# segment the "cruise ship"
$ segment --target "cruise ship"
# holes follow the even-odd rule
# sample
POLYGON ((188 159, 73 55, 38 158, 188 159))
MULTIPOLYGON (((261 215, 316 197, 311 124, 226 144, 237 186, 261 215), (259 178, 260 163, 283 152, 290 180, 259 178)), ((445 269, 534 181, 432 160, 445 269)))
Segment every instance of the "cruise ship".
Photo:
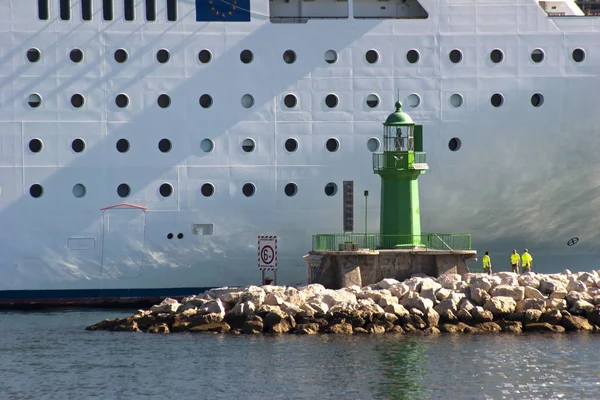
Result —
POLYGON ((278 236, 277 284, 304 284, 307 272, 302 256, 310 250, 312 234, 342 231, 342 182, 354 181, 355 232, 378 232, 380 178, 372 170, 372 153, 381 150, 382 124, 398 99, 415 122, 422 125, 429 172, 420 178, 422 230, 471 233, 475 250, 490 252, 496 270, 507 267, 512 249, 530 249, 537 272, 598 268, 600 191, 598 95, 600 91, 600 22, 596 2, 507 0, 6 0, 0 2, 0 298, 3 302, 184 295, 215 286, 261 284, 261 274, 257 267, 257 235, 278 236), (362 191, 369 190, 368 207, 362 191))

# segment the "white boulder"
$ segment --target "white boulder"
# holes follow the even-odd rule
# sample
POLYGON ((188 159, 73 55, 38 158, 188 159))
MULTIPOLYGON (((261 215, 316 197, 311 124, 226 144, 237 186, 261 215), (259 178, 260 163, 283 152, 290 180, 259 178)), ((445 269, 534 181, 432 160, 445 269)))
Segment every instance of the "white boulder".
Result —
POLYGON ((524 299, 524 287, 519 286, 498 285, 492 289, 491 293, 492 297, 502 296, 503 297, 510 297, 517 301, 524 299))
POLYGON ((497 317, 506 316, 514 312, 516 307, 516 301, 512 297, 508 297, 498 296, 499 297, 494 297, 487 300, 483 307, 484 307, 484 310, 490 311, 493 315, 497 317))
POLYGON ((388 289, 393 286, 398 285, 401 283, 395 279, 387 278, 377 283, 377 285, 382 289, 388 289))
POLYGON ((177 311, 180 306, 180 304, 177 300, 170 298, 165 298, 160 304, 152 306, 150 310, 151 310, 152 314, 167 313, 173 313, 177 311))

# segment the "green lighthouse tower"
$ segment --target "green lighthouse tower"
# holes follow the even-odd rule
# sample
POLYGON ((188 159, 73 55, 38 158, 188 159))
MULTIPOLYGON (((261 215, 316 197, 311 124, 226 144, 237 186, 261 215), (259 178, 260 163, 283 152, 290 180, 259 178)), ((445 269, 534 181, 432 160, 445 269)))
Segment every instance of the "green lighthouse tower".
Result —
POLYGON ((383 125, 383 153, 373 153, 373 172, 381 176, 381 195, 380 222, 381 248, 414 247, 422 246, 421 235, 418 182, 417 178, 428 169, 426 162, 426 155, 423 150, 422 126, 415 124, 410 116, 402 111, 402 105, 399 101, 395 103, 396 111, 389 115, 383 125))

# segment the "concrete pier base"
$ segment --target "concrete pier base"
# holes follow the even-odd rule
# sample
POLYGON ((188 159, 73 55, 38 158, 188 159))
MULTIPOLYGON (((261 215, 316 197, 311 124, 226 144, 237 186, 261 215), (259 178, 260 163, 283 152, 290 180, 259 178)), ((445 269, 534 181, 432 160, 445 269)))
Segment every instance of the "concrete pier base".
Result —
POLYGON ((464 274, 470 272, 466 265, 467 261, 477 261, 477 250, 455 250, 403 249, 401 250, 368 250, 346 251, 311 251, 302 258, 307 262, 308 274, 308 283, 318 283, 330 289, 338 289, 353 285, 364 286, 378 282, 386 278, 393 278, 400 281, 410 278, 413 274, 422 273, 433 277, 437 277, 445 273, 451 273, 464 274))

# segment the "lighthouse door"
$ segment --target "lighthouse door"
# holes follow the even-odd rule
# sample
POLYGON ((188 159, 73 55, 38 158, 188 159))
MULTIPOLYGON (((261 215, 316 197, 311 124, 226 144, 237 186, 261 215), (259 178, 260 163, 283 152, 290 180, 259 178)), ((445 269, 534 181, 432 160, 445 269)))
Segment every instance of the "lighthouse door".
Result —
POLYGON ((145 211, 140 209, 130 208, 115 208, 105 210, 103 218, 102 273, 102 279, 109 279, 134 278, 141 275, 143 262, 145 227, 145 211))

